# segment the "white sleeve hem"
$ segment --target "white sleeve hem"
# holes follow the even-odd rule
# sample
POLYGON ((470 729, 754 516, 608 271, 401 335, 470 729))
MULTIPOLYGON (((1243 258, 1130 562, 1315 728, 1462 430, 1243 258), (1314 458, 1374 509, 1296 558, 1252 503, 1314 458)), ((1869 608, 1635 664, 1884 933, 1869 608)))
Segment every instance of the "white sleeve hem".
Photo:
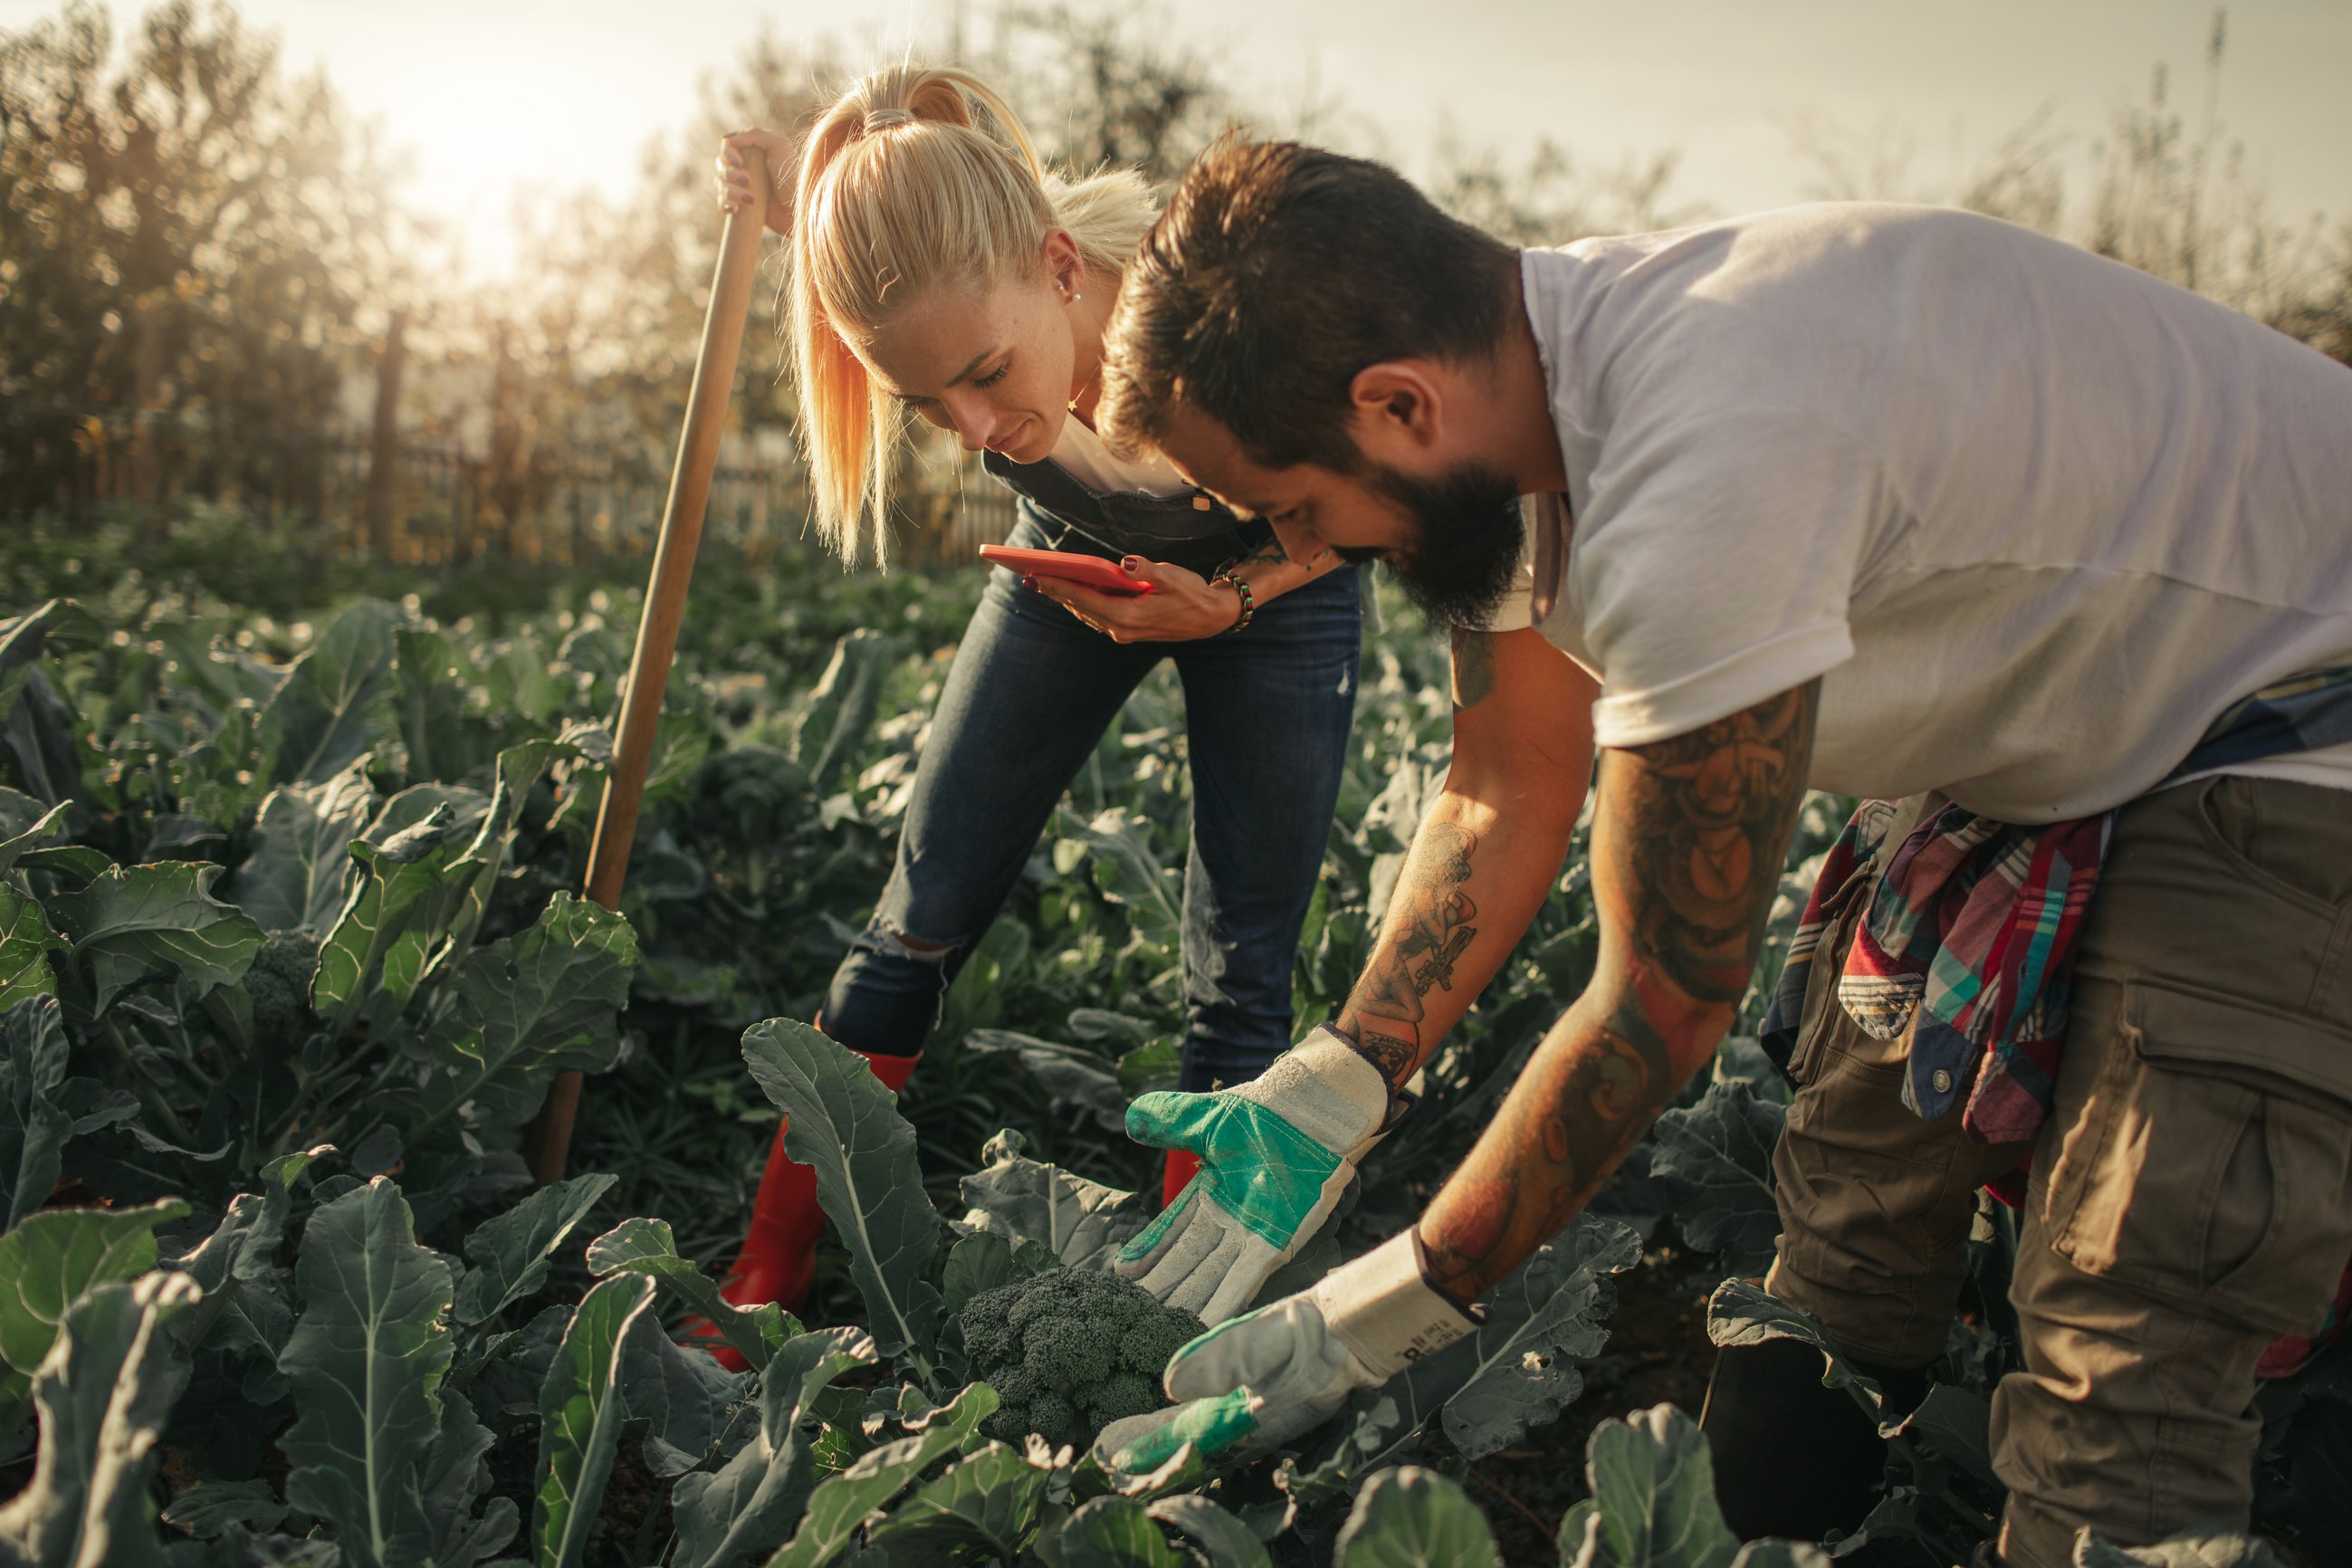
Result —
POLYGON ((1828 672, 1853 657, 1854 647, 1849 625, 1841 618, 1788 631, 1654 689, 1607 692, 1593 704, 1594 742, 1602 747, 1635 747, 1685 734, 1828 672))

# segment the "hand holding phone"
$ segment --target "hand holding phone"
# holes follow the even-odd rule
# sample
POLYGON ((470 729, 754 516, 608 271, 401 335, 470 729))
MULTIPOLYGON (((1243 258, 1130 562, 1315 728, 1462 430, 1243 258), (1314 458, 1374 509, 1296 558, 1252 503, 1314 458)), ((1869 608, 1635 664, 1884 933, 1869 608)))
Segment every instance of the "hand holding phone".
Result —
POLYGON ((1155 584, 1129 577, 1116 562, 1086 554, 990 544, 980 547, 979 555, 984 562, 1003 566, 1024 576, 1050 577, 1073 582, 1097 592, 1118 596, 1137 597, 1155 592, 1155 584))

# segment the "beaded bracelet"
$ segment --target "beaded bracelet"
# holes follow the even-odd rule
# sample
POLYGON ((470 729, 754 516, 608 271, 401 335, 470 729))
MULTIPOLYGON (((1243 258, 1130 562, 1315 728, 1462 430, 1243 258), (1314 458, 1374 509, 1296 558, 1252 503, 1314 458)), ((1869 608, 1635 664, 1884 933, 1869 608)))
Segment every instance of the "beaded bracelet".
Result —
POLYGON ((1218 635, 1232 635, 1246 629, 1255 617, 1255 598, 1249 584, 1228 571, 1220 573, 1211 580, 1211 586, 1222 583, 1230 584, 1237 594, 1241 605, 1241 612, 1236 621, 1218 635))

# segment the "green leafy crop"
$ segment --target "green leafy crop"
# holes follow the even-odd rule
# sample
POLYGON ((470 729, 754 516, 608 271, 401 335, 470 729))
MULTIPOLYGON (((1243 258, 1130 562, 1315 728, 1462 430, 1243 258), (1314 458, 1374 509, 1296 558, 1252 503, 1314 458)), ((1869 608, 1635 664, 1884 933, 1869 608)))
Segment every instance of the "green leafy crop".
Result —
POLYGON ((1063 1267, 978 1295, 964 1307, 961 1319, 973 1374, 994 1388, 1003 1403, 982 1428, 990 1436, 1016 1444, 1029 1434, 1085 1448, 1106 1424, 1163 1407, 1160 1378, 1171 1355, 1205 1328, 1195 1316, 1163 1306, 1138 1286, 1107 1271, 1063 1267))

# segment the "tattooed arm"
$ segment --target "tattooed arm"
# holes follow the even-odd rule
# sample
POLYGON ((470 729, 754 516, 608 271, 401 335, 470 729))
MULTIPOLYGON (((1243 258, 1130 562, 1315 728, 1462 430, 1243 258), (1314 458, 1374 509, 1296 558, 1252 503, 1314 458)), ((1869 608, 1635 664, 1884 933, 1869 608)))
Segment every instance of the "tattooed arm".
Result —
POLYGON ((1477 1143, 1418 1225, 1433 1281, 1463 1301, 1480 1297, 1581 1210, 1684 1081, 1708 1059, 1734 1016, 1752 968, 1804 791, 1818 700, 1817 680, 1692 733, 1653 744, 1602 754, 1590 860, 1601 938, 1595 977, 1550 1033, 1477 1143))
POLYGON ((1590 677, 1531 629, 1493 634, 1456 631, 1454 637, 1454 752, 1444 791, 1417 835, 1391 900, 1374 955, 1334 1025, 1381 1068, 1393 1089, 1401 1089, 1494 976, 1547 897, 1565 856, 1591 770, 1591 707, 1598 689, 1590 677))

